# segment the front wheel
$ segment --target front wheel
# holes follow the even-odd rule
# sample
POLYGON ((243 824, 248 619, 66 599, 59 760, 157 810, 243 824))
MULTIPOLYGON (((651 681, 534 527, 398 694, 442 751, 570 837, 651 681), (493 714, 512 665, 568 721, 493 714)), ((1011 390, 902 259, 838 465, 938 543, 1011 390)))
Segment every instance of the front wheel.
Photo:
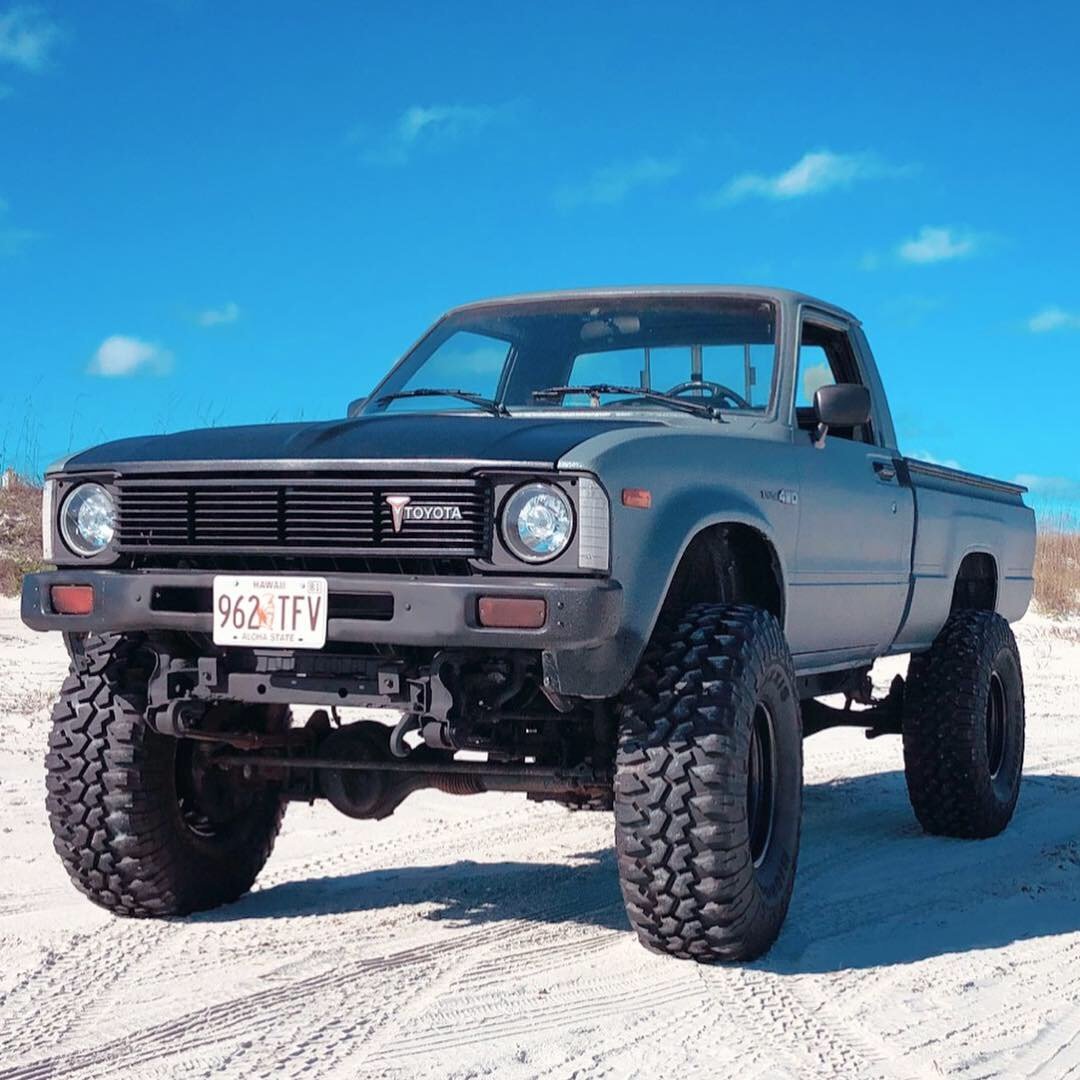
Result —
POLYGON ((778 622, 770 613, 752 607, 699 604, 658 629, 625 696, 621 716, 615 786, 616 844, 620 882, 628 916, 642 943, 653 950, 700 961, 747 961, 764 954, 776 939, 788 910, 796 870, 802 802, 802 744, 800 712, 791 657, 778 622))
MULTIPOLYGON (((137 638, 90 636, 64 684, 54 710, 47 759, 47 806, 56 849, 75 886, 93 901, 119 915, 142 916, 182 915, 234 901, 250 888, 269 855, 281 823, 285 804, 273 787, 239 788, 230 775, 208 765, 202 744, 160 735, 145 723, 142 712, 148 669, 137 638)), ((264 730, 287 726, 288 711, 280 708, 232 706, 229 726, 247 722, 264 730)))

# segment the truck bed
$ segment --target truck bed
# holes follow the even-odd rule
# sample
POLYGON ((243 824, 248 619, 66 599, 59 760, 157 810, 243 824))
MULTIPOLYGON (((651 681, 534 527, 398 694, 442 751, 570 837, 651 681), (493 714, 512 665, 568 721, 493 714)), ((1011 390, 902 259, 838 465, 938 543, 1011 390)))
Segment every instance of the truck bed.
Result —
POLYGON ((1027 489, 1022 485, 907 457, 901 459, 910 479, 915 506, 915 524, 911 563, 912 581, 907 615, 892 651, 899 652, 928 647, 947 616, 952 602, 952 584, 964 559, 970 555, 984 554, 993 558, 996 580, 995 610, 1011 622, 1021 618, 1030 601, 1034 584, 1032 572, 1036 531, 1034 513, 1021 498, 1027 489))

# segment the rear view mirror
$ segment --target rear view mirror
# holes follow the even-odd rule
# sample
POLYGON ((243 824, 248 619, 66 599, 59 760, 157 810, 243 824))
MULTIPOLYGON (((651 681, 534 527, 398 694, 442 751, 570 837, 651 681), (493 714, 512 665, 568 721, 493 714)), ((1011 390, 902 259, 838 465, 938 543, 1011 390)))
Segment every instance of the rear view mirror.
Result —
POLYGON ((368 399, 365 397, 360 397, 350 402, 347 409, 347 418, 355 418, 360 414, 368 399))
POLYGON ((583 324, 580 333, 580 337, 583 342, 593 341, 607 338, 621 334, 626 335, 640 333, 640 318, 635 315, 616 315, 591 320, 583 324))
POLYGON ((820 387, 814 394, 814 410, 818 422, 813 441, 817 447, 823 446, 829 428, 853 428, 869 422, 871 414, 871 397, 867 387, 857 384, 843 383, 820 387))

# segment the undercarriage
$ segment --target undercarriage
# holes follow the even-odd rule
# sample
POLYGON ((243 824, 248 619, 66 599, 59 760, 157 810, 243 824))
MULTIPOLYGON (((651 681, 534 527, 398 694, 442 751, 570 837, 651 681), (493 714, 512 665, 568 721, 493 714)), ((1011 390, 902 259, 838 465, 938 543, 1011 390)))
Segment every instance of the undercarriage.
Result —
POLYGON ((158 734, 200 742, 202 767, 228 771, 247 784, 273 783, 286 798, 305 801, 323 797, 352 818, 383 818, 412 792, 428 787, 459 795, 496 791, 526 792, 532 799, 557 801, 573 806, 610 806, 615 748, 615 706, 609 702, 566 699, 544 686, 539 652, 340 648, 335 652, 223 650, 191 638, 172 635, 147 638, 143 648, 149 668, 145 720, 158 734), (246 730, 235 727, 233 703, 317 706, 303 726, 277 731, 246 730), (392 723, 343 719, 339 710, 381 709, 392 723), (458 751, 467 751, 474 760, 455 760, 458 751))
MULTIPOLYGON (((212 770, 243 786, 273 785, 288 800, 311 801, 322 797, 351 818, 386 818, 410 794, 426 787, 461 796, 493 791, 526 793, 531 800, 555 801, 575 808, 611 808, 619 702, 564 698, 544 685, 541 653, 524 651, 435 650, 340 645, 333 651, 221 649, 196 635, 147 636, 142 648, 148 674, 145 718, 156 733, 198 743, 192 762, 198 771, 212 770), (259 712, 233 708, 236 704, 315 707, 304 725, 269 732, 252 728, 250 719, 259 712), (384 709, 387 722, 347 718, 354 709, 384 709)), ((801 703, 804 736, 839 726, 864 728, 868 737, 899 732, 904 681, 896 680, 887 698, 874 701, 868 669, 804 685, 803 692, 844 693, 842 709, 809 697, 801 703)))

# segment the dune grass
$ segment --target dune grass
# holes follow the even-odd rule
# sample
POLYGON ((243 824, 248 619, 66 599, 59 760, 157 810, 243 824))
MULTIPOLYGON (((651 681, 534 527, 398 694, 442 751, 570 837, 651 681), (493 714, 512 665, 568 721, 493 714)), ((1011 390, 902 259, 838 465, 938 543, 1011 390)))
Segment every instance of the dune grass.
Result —
POLYGON ((41 488, 37 485, 17 478, 11 487, 0 489, 0 595, 14 595, 19 591, 23 574, 41 568, 41 488))
POLYGON ((1067 617, 1080 613, 1080 518, 1068 512, 1056 512, 1040 517, 1035 560, 1035 603, 1043 613, 1056 617, 1067 617))

